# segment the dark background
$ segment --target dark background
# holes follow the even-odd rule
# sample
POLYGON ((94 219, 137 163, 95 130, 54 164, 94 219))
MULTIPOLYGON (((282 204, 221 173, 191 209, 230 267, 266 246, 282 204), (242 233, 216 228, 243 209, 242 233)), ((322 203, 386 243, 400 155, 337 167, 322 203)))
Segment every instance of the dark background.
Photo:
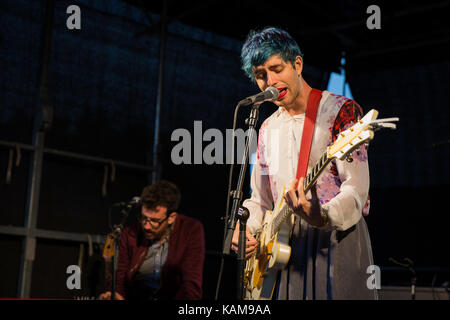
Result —
MULTIPOLYGON (((304 78, 313 87, 325 90, 331 72, 339 72, 342 55, 346 57, 345 70, 354 99, 367 111, 376 107, 380 118, 397 116, 401 119, 397 130, 378 133, 370 146, 369 161, 371 172, 371 213, 366 219, 371 235, 375 261, 382 269, 382 285, 409 285, 410 274, 389 261, 390 257, 400 260, 407 257, 415 262, 419 286, 439 286, 450 279, 450 263, 448 226, 450 179, 449 160, 450 144, 434 144, 449 140, 449 116, 450 26, 448 22, 449 3, 440 1, 398 1, 394 3, 359 1, 287 1, 281 2, 231 1, 168 1, 169 21, 160 122, 160 161, 162 178, 174 181, 183 190, 180 212, 200 219, 205 226, 207 251, 204 279, 204 298, 214 298, 221 252, 229 166, 224 164, 195 164, 173 165, 170 152, 177 142, 171 141, 171 133, 178 128, 184 128, 193 133, 194 121, 202 121, 203 132, 210 128, 218 128, 225 136, 225 130, 232 127, 234 107, 240 99, 258 92, 257 87, 248 80, 240 69, 240 49, 249 29, 273 25, 286 29, 298 42, 304 54, 304 78), (381 8, 381 30, 368 30, 366 7, 375 3, 381 8)), ((163 1, 75 1, 57 0, 54 7, 48 81, 49 102, 53 108, 52 127, 46 132, 45 147, 151 166, 152 154, 159 63, 159 24, 163 1), (74 3, 81 8, 81 30, 68 30, 66 8, 74 3)), ((40 97, 46 0, 4 0, 0 5, 0 140, 32 145, 34 118, 42 108, 40 97)), ((108 211, 112 203, 132 199, 150 180, 145 172, 117 167, 114 181, 109 180, 106 195, 101 194, 105 166, 46 154, 44 160, 37 228, 102 235, 109 233, 108 211)), ((38 238, 30 297, 51 298, 95 295, 102 287, 101 245, 93 245, 96 255, 85 258, 83 268, 83 290, 75 294, 66 288, 66 266, 77 263, 80 247, 79 243, 38 238)), ((24 222, 31 154, 23 150, 20 165, 13 168, 11 184, 5 183, 10 149, 0 146, 0 225, 23 226, 24 222)), ((1 272, 0 297, 16 297, 23 237, 0 234, 1 272)), ((227 259, 222 296, 233 296, 234 259, 227 259)), ((262 105, 259 124, 276 109, 273 104, 262 105)), ((244 119, 247 111, 242 110, 237 125, 245 129, 244 119)), ((118 212, 112 212, 112 221, 119 220, 118 212)), ((249 192, 248 177, 244 192, 249 192)))

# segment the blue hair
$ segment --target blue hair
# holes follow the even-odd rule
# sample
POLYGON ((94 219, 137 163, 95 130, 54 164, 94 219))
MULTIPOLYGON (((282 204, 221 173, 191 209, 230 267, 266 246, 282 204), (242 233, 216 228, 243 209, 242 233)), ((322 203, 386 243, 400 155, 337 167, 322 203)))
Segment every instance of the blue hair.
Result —
POLYGON ((241 51, 241 59, 242 69, 251 80, 255 81, 252 70, 255 67, 262 64, 274 54, 280 54, 281 58, 286 62, 290 62, 294 67, 295 60, 297 56, 301 56, 303 59, 303 54, 295 40, 285 31, 274 27, 267 27, 260 31, 254 30, 250 31, 244 44, 241 51))

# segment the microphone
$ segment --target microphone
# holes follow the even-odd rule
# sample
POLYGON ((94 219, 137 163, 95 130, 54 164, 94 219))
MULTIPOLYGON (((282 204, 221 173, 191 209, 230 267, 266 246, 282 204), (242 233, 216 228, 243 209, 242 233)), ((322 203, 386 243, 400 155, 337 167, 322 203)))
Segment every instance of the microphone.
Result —
POLYGON ((123 207, 125 206, 129 208, 135 207, 140 205, 141 203, 141 198, 137 196, 135 196, 128 202, 121 202, 113 204, 113 206, 119 206, 123 207))
POLYGON ((270 86, 264 91, 255 95, 246 98, 240 101, 239 104, 241 106, 245 106, 257 104, 260 104, 266 101, 274 101, 278 99, 279 93, 278 89, 272 86, 270 86))

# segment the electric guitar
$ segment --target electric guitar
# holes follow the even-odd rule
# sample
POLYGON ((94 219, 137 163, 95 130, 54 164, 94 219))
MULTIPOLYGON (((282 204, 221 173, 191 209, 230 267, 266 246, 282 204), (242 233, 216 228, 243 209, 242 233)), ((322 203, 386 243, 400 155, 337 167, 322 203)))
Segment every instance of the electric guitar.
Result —
MULTIPOLYGON (((276 203, 273 210, 266 211, 262 227, 256 231, 255 237, 259 244, 253 256, 247 261, 244 276, 245 298, 252 300, 263 300, 272 298, 278 272, 286 267, 291 255, 291 249, 289 245, 289 240, 293 228, 294 218, 293 212, 286 203, 284 195, 289 190, 285 186, 283 191, 276 203)), ((360 120, 350 128, 340 133, 337 139, 322 155, 311 171, 305 176, 303 187, 305 194, 310 190, 326 166, 334 159, 352 161, 352 151, 358 152, 361 145, 366 144, 374 138, 374 131, 383 128, 395 129, 397 125, 387 122, 400 120, 398 118, 376 119, 378 115, 378 110, 372 109, 360 120)))

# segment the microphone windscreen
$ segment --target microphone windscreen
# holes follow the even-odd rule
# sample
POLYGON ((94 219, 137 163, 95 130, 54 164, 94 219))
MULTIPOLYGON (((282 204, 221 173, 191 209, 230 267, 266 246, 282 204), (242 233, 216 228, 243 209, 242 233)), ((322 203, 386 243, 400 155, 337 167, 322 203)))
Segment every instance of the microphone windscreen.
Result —
POLYGON ((131 203, 139 205, 137 204, 141 204, 141 198, 137 196, 136 196, 132 198, 131 203))
POLYGON ((272 86, 269 86, 265 91, 271 92, 270 93, 274 100, 276 100, 278 98, 279 94, 279 90, 276 88, 272 86))

